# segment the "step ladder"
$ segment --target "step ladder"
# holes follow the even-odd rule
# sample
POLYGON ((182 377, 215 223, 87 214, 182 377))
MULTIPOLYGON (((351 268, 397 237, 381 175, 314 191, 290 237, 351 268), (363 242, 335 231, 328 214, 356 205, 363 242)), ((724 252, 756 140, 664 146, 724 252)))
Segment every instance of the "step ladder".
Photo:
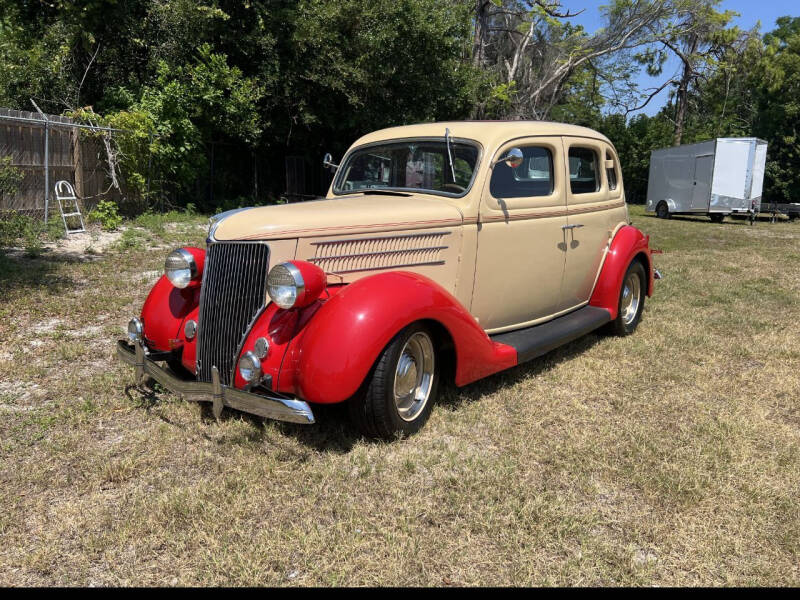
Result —
POLYGON ((83 217, 80 210, 79 201, 72 186, 68 181, 62 180, 56 183, 55 188, 55 193, 63 223, 67 234, 86 232, 83 217), (67 219, 78 217, 80 224, 80 228, 70 228, 67 219))

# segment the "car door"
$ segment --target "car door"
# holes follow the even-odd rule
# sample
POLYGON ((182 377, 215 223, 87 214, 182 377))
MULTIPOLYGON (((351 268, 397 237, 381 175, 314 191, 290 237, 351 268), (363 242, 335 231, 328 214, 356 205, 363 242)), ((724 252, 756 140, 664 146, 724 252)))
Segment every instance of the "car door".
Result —
POLYGON ((564 137, 564 152, 568 183, 565 187, 567 204, 567 223, 565 231, 565 242, 567 246, 565 270, 558 311, 563 312, 580 306, 589 300, 611 235, 610 210, 611 205, 618 205, 624 201, 615 157, 602 141, 588 138, 578 138, 564 137), (609 190, 608 171, 605 167, 607 156, 611 157, 615 190, 609 190))
POLYGON ((523 154, 522 162, 515 169, 501 161, 492 167, 484 186, 479 215, 478 244, 471 310, 483 328, 491 332, 506 330, 543 320, 554 314, 558 302, 564 268, 565 254, 563 227, 566 223, 566 210, 564 194, 564 173, 562 140, 558 137, 532 137, 512 140, 501 146, 492 158, 493 162, 507 155, 512 148, 519 148, 523 154))

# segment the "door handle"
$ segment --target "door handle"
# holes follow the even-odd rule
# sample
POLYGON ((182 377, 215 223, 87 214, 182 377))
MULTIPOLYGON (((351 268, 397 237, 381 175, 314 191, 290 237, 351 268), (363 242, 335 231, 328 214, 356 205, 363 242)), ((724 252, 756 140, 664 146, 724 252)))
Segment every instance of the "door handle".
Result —
POLYGON ((566 225, 562 225, 562 230, 572 230, 572 229, 584 227, 584 225, 582 224, 570 224, 566 225))

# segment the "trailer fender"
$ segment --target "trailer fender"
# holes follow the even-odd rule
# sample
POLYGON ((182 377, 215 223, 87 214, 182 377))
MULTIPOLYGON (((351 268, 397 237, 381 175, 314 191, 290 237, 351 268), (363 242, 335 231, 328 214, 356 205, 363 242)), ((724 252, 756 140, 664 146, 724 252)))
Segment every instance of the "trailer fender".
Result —
POLYGON ((366 277, 346 286, 322 305, 301 333, 293 341, 283 362, 279 384, 280 391, 292 389, 293 393, 310 402, 323 403, 341 402, 353 396, 369 374, 380 354, 396 334, 411 323, 423 320, 436 322, 443 327, 452 340, 456 359, 455 384, 463 385, 517 364, 516 350, 507 345, 493 342, 464 307, 447 291, 429 278, 410 272, 393 271, 366 277))
POLYGON ((652 259, 649 247, 649 236, 645 236, 640 230, 632 226, 627 225, 620 228, 611 242, 599 276, 590 300, 589 305, 607 309, 611 314, 611 320, 616 319, 618 311, 619 296, 623 278, 629 266, 633 260, 639 257, 644 261, 648 278, 647 287, 647 296, 652 296, 654 279, 652 259))

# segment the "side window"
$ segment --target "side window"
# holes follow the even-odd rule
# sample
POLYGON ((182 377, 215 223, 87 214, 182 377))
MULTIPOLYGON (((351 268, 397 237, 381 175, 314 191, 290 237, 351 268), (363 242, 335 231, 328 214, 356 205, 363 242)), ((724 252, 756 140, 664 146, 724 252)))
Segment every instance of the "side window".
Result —
POLYGON ((617 186, 617 177, 615 165, 613 157, 611 153, 607 151, 606 154, 606 161, 612 161, 612 166, 606 169, 607 174, 608 186, 609 190, 616 190, 617 186))
POLYGON ((597 166, 597 156, 594 150, 589 148, 575 147, 570 147, 568 156, 569 162, 570 184, 572 194, 577 194, 592 193, 598 191, 600 187, 599 172, 597 166))
POLYGON ((501 162, 494 166, 490 182, 490 192, 493 197, 502 198, 548 196, 552 193, 554 188, 553 171, 553 160, 551 151, 547 148, 535 146, 520 147, 523 154, 523 161, 517 168, 512 168, 501 162))

